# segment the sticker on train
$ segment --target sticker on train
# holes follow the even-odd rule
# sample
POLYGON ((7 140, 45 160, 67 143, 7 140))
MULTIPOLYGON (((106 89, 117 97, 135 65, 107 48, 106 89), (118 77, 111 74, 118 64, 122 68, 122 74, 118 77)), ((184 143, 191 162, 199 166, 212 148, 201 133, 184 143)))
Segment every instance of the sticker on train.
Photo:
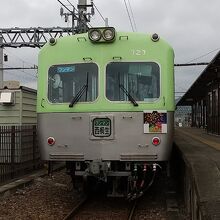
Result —
POLYGON ((167 133, 167 111, 159 110, 161 111, 150 110, 152 111, 147 110, 149 111, 144 111, 144 133, 167 133))

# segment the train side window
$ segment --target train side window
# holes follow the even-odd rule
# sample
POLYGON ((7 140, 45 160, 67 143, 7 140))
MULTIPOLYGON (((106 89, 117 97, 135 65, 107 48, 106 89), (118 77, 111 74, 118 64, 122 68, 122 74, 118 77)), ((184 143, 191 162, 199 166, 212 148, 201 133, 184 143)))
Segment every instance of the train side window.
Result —
POLYGON ((107 65, 106 70, 106 97, 111 101, 128 101, 127 95, 120 89, 121 85, 123 86, 136 101, 149 102, 154 101, 159 98, 160 94, 160 70, 159 65, 153 62, 112 62, 107 65))
POLYGON ((87 85, 88 86, 81 97, 79 102, 92 102, 97 98, 98 94, 98 66, 93 63, 83 63, 81 64, 65 64, 50 66, 48 74, 48 100, 52 103, 69 103, 77 93, 81 90, 83 86, 87 85))

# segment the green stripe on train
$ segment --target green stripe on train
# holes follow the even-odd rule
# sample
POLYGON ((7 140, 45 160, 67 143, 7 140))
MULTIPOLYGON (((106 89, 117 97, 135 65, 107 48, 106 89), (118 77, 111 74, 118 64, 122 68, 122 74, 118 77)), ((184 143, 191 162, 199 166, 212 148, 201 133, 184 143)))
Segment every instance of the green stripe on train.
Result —
POLYGON ((107 43, 95 44, 90 41, 87 34, 80 34, 57 39, 56 45, 52 46, 47 43, 41 50, 39 54, 38 85, 37 108, 37 113, 56 112, 89 112, 138 111, 142 111, 148 109, 156 110, 158 109, 170 111, 174 111, 175 106, 174 101, 174 62, 173 64, 174 56, 173 49, 165 41, 161 39, 157 42, 153 42, 150 35, 135 33, 118 32, 115 41, 112 43, 107 43), (151 103, 138 102, 139 106, 133 106, 130 102, 122 103, 109 101, 105 96, 105 84, 106 65, 112 61, 123 62, 140 61, 138 62, 155 62, 159 64, 161 69, 161 92, 159 99, 151 103), (78 102, 73 108, 69 108, 69 103, 60 103, 58 104, 49 102, 47 97, 48 89, 47 80, 48 82, 48 71, 51 66, 57 64, 85 63, 88 62, 93 62, 97 64, 99 69, 99 73, 98 98, 92 103, 82 103, 78 102))

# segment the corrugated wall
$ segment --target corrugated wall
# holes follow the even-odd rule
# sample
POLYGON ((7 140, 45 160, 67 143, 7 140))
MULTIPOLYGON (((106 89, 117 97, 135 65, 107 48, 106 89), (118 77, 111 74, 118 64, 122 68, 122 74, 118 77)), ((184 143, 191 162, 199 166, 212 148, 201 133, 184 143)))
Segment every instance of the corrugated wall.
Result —
POLYGON ((37 124, 36 103, 36 91, 29 89, 24 89, 16 90, 11 89, 7 90, 3 90, 3 91, 7 91, 14 92, 15 96, 15 99, 14 104, 10 104, 4 105, 6 104, 0 104, 0 125, 35 125, 37 124))
POLYGON ((37 122, 36 105, 37 98, 36 97, 36 93, 31 93, 28 91, 22 91, 22 108, 21 113, 22 111, 22 116, 21 123, 24 124, 36 124, 37 122))
POLYGON ((20 106, 21 100, 21 91, 14 91, 15 95, 15 104, 11 105, 6 105, 0 104, 0 124, 7 125, 19 125, 21 120, 20 115, 21 117, 21 110, 20 106))

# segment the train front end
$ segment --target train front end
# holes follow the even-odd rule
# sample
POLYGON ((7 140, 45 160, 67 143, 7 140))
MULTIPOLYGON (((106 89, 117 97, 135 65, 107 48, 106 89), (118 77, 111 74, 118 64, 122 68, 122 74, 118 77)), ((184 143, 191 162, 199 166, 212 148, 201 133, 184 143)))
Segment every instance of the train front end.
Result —
POLYGON ((80 179, 89 185, 90 179, 107 183, 109 195, 120 195, 123 187, 126 183, 129 198, 135 198, 142 194, 152 181, 157 169, 162 163, 169 160, 172 147, 174 107, 174 87, 173 64, 174 55, 171 47, 156 34, 152 35, 115 32, 115 28, 93 28, 86 34, 82 34, 56 39, 51 39, 49 43, 43 47, 39 55, 38 97, 37 101, 39 143, 42 159, 46 161, 66 161, 68 169, 76 186, 80 179))

